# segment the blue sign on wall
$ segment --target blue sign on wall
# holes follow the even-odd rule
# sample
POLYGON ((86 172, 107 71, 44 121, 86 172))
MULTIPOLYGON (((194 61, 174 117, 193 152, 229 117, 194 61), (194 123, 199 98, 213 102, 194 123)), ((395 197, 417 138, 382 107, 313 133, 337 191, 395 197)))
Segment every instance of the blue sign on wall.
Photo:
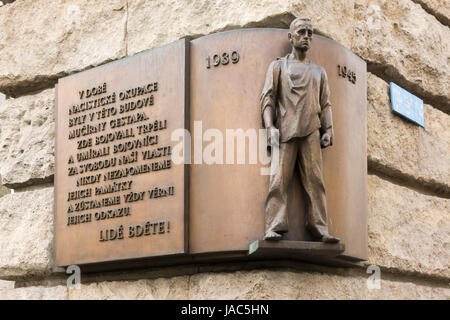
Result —
POLYGON ((391 100, 392 110, 396 113, 423 127, 424 127, 424 111, 423 100, 420 99, 394 83, 390 82, 390 96, 391 100))

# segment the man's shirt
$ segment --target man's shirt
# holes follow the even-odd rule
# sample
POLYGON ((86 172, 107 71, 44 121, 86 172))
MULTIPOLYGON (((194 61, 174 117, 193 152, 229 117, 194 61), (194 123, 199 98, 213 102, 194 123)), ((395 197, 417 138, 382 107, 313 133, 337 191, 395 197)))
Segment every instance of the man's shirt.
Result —
POLYGON ((308 59, 303 64, 293 57, 292 52, 286 56, 278 59, 272 62, 267 72, 265 84, 261 96, 261 114, 263 115, 266 108, 270 107, 276 127, 280 130, 280 142, 286 142, 295 137, 304 137, 321 128, 322 132, 332 127, 332 123, 331 104, 329 99, 330 93, 326 72, 323 67, 317 65, 308 59))

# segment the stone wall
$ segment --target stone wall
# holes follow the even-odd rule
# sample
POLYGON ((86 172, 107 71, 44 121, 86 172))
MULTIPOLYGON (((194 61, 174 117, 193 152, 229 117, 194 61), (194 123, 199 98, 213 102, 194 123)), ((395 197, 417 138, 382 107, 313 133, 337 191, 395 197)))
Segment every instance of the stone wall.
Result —
POLYGON ((450 36, 448 7, 435 0, 375 0, 309 1, 303 0, 215 1, 183 0, 162 2, 138 0, 89 1, 20 0, 0 6, 0 91, 14 97, 0 104, 0 173, 3 185, 16 190, 0 199, 0 299, 347 299, 449 299, 450 223, 450 78, 450 36), (345 269, 328 268, 292 262, 278 262, 276 266, 263 264, 199 265, 85 275, 80 289, 66 289, 66 275, 52 272, 54 141, 54 86, 58 78, 168 43, 186 36, 195 37, 230 29, 256 27, 288 27, 294 16, 308 16, 313 19, 319 33, 340 42, 364 59, 368 64, 367 97, 368 121, 369 260, 365 265, 374 264, 381 268, 381 289, 368 290, 366 267, 345 269), (415 125, 391 113, 388 84, 392 80, 425 101, 425 129, 415 125))
MULTIPOLYGON (((0 197, 1 197, 6 194, 10 193, 10 190, 4 186, 2 185, 0 185, 0 197)), ((6 96, 5 95, 0 93, 0 105, 6 100, 6 96)), ((0 135, 1 133, 1 119, 0 121, 0 135)), ((1 180, 1 175, 0 177, 0 182, 1 180)))

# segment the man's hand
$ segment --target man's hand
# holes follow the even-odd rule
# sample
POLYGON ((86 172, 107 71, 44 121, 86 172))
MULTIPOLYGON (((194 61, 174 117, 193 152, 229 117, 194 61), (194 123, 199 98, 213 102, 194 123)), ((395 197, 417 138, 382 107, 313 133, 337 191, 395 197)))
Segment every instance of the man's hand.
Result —
POLYGON ((320 143, 322 148, 325 148, 331 145, 332 145, 332 141, 333 137, 332 135, 332 131, 333 130, 329 129, 321 136, 321 139, 320 143))
POLYGON ((267 142, 268 146, 273 146, 271 147, 278 146, 279 146, 279 130, 274 127, 275 126, 271 126, 267 128, 267 142))

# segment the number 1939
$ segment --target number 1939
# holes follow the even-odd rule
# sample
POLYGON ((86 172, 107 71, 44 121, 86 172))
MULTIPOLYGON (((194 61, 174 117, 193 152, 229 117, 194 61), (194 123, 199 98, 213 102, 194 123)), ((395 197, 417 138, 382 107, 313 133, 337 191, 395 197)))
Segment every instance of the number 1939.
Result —
POLYGON ((213 54, 211 59, 211 56, 207 56, 206 61, 207 61, 206 68, 210 70, 211 66, 217 67, 220 65, 226 65, 230 63, 230 61, 234 64, 238 63, 240 58, 238 51, 235 50, 230 53, 225 52, 220 54, 213 54))

